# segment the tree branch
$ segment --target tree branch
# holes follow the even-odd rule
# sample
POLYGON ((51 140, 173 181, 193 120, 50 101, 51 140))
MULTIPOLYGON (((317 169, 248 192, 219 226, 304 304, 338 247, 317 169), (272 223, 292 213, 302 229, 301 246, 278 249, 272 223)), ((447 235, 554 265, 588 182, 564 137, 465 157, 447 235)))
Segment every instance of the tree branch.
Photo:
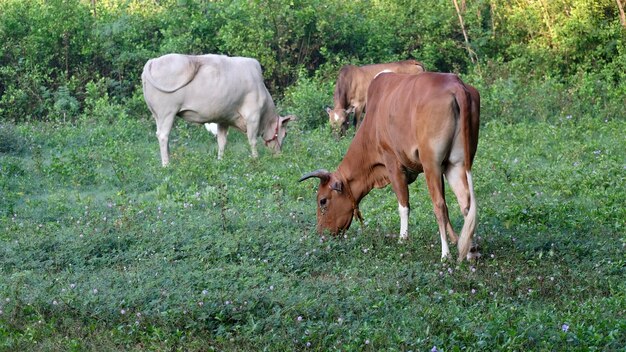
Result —
POLYGON ((620 15, 620 20, 623 27, 626 28, 626 15, 624 9, 624 5, 623 5, 621 0, 616 0, 618 7, 620 15))
POLYGON ((467 33, 465 29, 464 22, 457 0, 453 0, 454 5, 458 16, 465 42, 467 51, 471 61, 475 65, 477 60, 477 56, 475 52, 471 49, 467 33))

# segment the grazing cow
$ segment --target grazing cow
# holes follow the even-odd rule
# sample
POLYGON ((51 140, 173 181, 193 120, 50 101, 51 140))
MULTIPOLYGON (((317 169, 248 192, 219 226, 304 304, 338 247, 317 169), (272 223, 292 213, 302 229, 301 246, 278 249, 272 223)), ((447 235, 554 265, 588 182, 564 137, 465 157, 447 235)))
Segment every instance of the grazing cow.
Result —
POLYGON ((404 60, 406 61, 360 66, 346 65, 341 68, 337 81, 334 93, 334 109, 326 108, 329 118, 330 124, 335 131, 339 130, 341 135, 344 135, 348 127, 349 123, 348 115, 354 112, 354 123, 357 128, 360 124, 361 118, 365 109, 368 87, 376 75, 382 72, 389 72, 413 74, 424 72, 423 64, 415 60, 404 60))
POLYGON ((318 170, 305 175, 299 181, 314 177, 321 179, 317 194, 317 219, 319 232, 329 231, 333 234, 338 234, 348 229, 354 216, 361 219, 358 203, 374 188, 381 188, 391 183, 399 203, 400 225, 400 240, 408 239, 409 192, 407 187, 423 171, 433 204, 442 243, 441 258, 448 257, 450 253, 446 239, 446 229, 453 244, 458 240, 450 222, 444 195, 443 174, 454 191, 465 219, 458 246, 459 260, 469 259, 480 254, 469 252, 476 225, 477 207, 472 183, 471 166, 477 149, 480 107, 480 96, 476 89, 463 83, 455 74, 427 73, 416 75, 385 73, 373 80, 368 92, 368 116, 356 134, 343 160, 335 172, 318 170))
POLYGON ((169 54, 147 61, 142 74, 143 91, 145 100, 156 121, 161 157, 163 167, 169 163, 168 146, 168 139, 176 114, 187 121, 200 124, 210 122, 218 123, 218 159, 222 158, 226 141, 227 129, 232 126, 247 134, 252 156, 257 157, 256 143, 258 137, 262 137, 266 145, 275 152, 280 152, 282 143, 286 133, 285 124, 295 116, 281 117, 277 115, 274 103, 264 84, 261 67, 257 60, 243 57, 229 57, 221 55, 210 55, 193 56, 177 54, 169 54))

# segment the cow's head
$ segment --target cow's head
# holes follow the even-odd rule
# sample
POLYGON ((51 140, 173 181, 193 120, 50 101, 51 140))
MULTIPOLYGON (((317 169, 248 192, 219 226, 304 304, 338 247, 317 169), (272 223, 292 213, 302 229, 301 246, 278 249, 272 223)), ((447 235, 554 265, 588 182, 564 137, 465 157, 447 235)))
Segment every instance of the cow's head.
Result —
POLYGON ((296 119, 295 115, 290 115, 283 117, 277 116, 276 121, 269 126, 264 135, 264 141, 266 146, 276 153, 280 152, 282 147, 283 141, 287 134, 286 125, 288 122, 296 119))
POLYGON ((318 233, 322 234, 327 231, 334 235, 339 234, 346 230, 350 227, 354 214, 360 215, 355 201, 349 189, 344 185, 344 181, 340 178, 338 172, 332 173, 325 170, 317 170, 303 176, 299 181, 303 181, 310 178, 315 177, 320 179, 320 184, 317 193, 317 229, 318 233))
POLYGON ((354 113, 354 107, 347 109, 340 108, 332 109, 330 107, 326 107, 326 111, 329 117, 329 123, 331 127, 334 132, 340 132, 343 136, 348 128, 349 122, 349 114, 354 113))

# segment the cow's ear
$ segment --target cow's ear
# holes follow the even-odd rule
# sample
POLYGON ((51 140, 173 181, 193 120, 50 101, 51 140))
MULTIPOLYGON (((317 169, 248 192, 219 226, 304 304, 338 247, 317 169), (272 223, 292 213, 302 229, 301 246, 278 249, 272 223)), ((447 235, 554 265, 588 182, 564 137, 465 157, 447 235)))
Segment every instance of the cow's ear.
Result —
POLYGON ((336 181, 332 183, 330 187, 331 187, 331 189, 341 193, 343 190, 343 185, 341 181, 336 181))
POLYGON ((294 115, 287 115, 289 116, 281 117, 280 120, 280 124, 284 126, 287 122, 291 121, 295 121, 296 120, 296 116, 294 115))
POLYGON ((349 114, 354 113, 355 109, 355 107, 354 106, 350 107, 351 108, 345 110, 346 114, 349 114))
POLYGON ((326 105, 325 110, 329 115, 332 110, 330 107, 327 106, 326 105))

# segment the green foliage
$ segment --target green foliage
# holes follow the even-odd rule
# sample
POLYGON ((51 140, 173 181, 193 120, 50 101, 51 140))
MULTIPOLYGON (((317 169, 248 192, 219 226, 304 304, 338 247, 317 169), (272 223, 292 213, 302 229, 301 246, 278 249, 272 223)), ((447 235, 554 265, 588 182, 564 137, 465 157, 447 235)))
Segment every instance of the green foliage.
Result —
POLYGON ((332 91, 334 87, 327 83, 325 84, 316 79, 308 78, 302 70, 296 85, 290 86, 285 93, 284 100, 282 101, 281 108, 297 116, 298 120, 298 125, 307 130, 313 129, 326 124, 329 119, 324 107, 332 105, 332 91))
POLYGON ((0 153, 9 154, 19 154, 26 149, 26 142, 15 125, 8 123, 2 123, 0 126, 0 153))
MULTIPOLYGON (((316 77, 328 83, 334 82, 339 67, 345 63, 364 64, 391 61, 413 57, 425 63, 430 71, 477 73, 481 79, 490 79, 490 65, 495 62, 520 80, 527 76, 567 81, 583 72, 613 77, 607 84, 607 90, 622 82, 619 78, 626 69, 624 46, 625 32, 619 21, 616 4, 613 0, 504 1, 482 0, 458 2, 466 7, 459 10, 469 42, 465 38, 453 3, 431 0, 419 2, 400 0, 367 2, 353 1, 177 1, 95 1, 96 7, 89 1, 6 0, 0 3, 0 101, 1 118, 11 121, 61 119, 69 114, 84 114, 83 99, 89 82, 105 79, 109 99, 118 105, 135 98, 143 65, 150 58, 172 52, 195 54, 214 53, 254 57, 262 63, 267 85, 277 100, 301 78, 316 77)), ((133 106, 130 115, 145 115, 145 107, 133 106)))
POLYGON ((5 119, 14 121, 35 118, 42 118, 50 112, 58 112, 66 107, 66 103, 58 103, 54 93, 73 77, 83 78, 85 63, 91 61, 90 50, 88 44, 92 20, 87 9, 76 1, 18 1, 10 0, 0 3, 0 42, 2 42, 0 50, 0 108, 5 119))

